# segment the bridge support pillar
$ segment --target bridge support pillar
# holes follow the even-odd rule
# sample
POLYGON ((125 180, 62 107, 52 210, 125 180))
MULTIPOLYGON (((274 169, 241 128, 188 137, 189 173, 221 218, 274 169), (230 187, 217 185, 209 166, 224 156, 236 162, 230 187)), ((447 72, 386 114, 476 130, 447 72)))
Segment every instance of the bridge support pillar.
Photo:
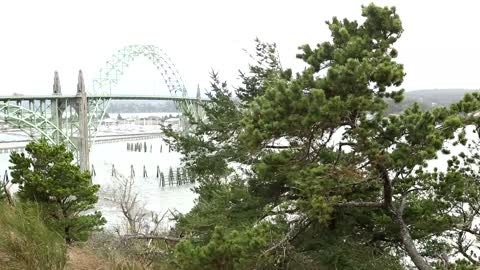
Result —
MULTIPOLYGON (((63 126, 63 118, 62 120, 64 109, 65 111, 65 102, 58 99, 52 99, 50 100, 52 123, 53 123, 57 126, 59 130, 62 130, 63 126)), ((62 95, 61 91, 61 87, 58 73, 56 70, 54 74, 53 95, 56 96, 60 96, 62 95)), ((56 143, 60 143, 62 141, 61 134, 57 132, 53 135, 55 135, 55 139, 56 143)))
POLYGON ((83 75, 81 69, 79 72, 77 88, 77 111, 79 119, 79 131, 77 140, 76 140, 78 155, 79 162, 81 170, 85 171, 89 171, 89 139, 88 116, 88 106, 83 75))

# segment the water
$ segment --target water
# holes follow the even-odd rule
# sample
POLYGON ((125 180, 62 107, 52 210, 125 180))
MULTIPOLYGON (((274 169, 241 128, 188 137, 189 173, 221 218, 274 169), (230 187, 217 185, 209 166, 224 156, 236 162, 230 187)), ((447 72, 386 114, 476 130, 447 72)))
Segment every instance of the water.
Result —
POLYGON ((172 186, 160 187, 159 181, 156 177, 157 165, 167 178, 170 167, 174 168, 174 174, 176 174, 175 168, 179 167, 181 155, 175 152, 168 152, 168 146, 160 139, 145 140, 147 144, 147 152, 135 152, 127 151, 126 142, 120 142, 116 143, 95 145, 92 149, 90 156, 90 163, 95 166, 96 175, 93 179, 94 184, 98 184, 102 187, 100 199, 98 206, 108 221, 108 226, 112 226, 119 225, 121 215, 121 211, 116 205, 105 199, 108 195, 108 190, 118 186, 118 179, 111 176, 112 168, 112 164, 114 164, 116 172, 129 177, 132 164, 135 171, 135 175, 134 192, 137 192, 140 204, 144 204, 146 209, 155 213, 162 214, 169 209, 178 211, 182 213, 188 212, 193 206, 193 202, 195 198, 195 194, 191 191, 192 185, 172 186), (143 178, 143 167, 144 165, 149 177, 143 178), (164 152, 160 153, 160 145, 162 146, 164 152), (150 146, 152 146, 152 152, 150 152, 150 146))
POLYGON ((28 138, 28 136, 22 132, 20 131, 16 132, 12 132, 8 134, 1 134, 0 138, 0 142, 8 142, 16 140, 27 140, 28 138))
MULTIPOLYGON (((95 168, 96 174, 93 178, 93 183, 100 185, 99 200, 96 209, 102 211, 103 216, 107 219, 106 229, 120 227, 123 221, 121 211, 117 204, 107 199, 109 197, 110 191, 118 186, 118 179, 111 176, 112 164, 114 165, 117 173, 126 176, 130 176, 130 168, 132 164, 136 174, 133 192, 138 193, 139 206, 144 206, 146 210, 155 212, 161 215, 169 209, 177 211, 181 213, 186 213, 193 207, 196 196, 191 190, 192 184, 179 186, 160 187, 159 181, 156 177, 157 164, 167 178, 169 168, 172 166, 176 175, 176 169, 180 164, 181 154, 174 152, 168 152, 168 146, 164 144, 161 139, 151 139, 142 141, 147 143, 148 152, 135 152, 127 151, 127 142, 122 142, 94 145, 90 154, 90 162, 95 168), (148 174, 147 178, 142 177, 143 169, 144 165, 148 174), (160 145, 162 146, 164 152, 160 153, 160 145), (150 146, 152 146, 152 152, 150 152, 150 146)), ((4 170, 10 166, 9 159, 9 154, 0 154, 0 175, 3 175, 4 170)), ((11 190, 16 191, 15 186, 11 190)))

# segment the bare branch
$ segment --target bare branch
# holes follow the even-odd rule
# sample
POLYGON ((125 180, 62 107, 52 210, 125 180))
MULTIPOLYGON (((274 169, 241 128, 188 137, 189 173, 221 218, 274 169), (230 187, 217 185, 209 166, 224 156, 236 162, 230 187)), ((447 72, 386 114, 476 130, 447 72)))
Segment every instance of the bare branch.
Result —
POLYGON ((137 234, 131 235, 125 235, 121 237, 126 240, 130 239, 134 239, 155 240, 163 240, 173 242, 178 242, 182 240, 184 238, 168 237, 170 236, 151 235, 137 234))
MULTIPOLYGON (((3 179, 1 183, 1 188, 3 191, 8 202, 11 206, 15 206, 15 202, 12 195, 10 191, 12 184, 8 179, 7 171, 5 171, 5 174, 3 179)), ((0 191, 1 193, 1 190, 0 191)))
POLYGON ((384 207, 384 203, 382 202, 359 202, 354 201, 350 202, 338 203, 333 204, 333 207, 344 208, 352 207, 355 208, 380 208, 384 207))
POLYGON ((262 255, 266 255, 274 251, 280 247, 296 238, 299 234, 305 230, 311 223, 312 222, 305 218, 301 218, 297 223, 299 225, 293 227, 282 240, 277 243, 262 253, 262 255))
POLYGON ((473 264, 477 266, 480 262, 476 260, 467 253, 467 252, 469 248, 468 245, 466 248, 463 244, 463 243, 465 240, 465 231, 460 231, 457 238, 456 245, 458 252, 461 254, 473 264))

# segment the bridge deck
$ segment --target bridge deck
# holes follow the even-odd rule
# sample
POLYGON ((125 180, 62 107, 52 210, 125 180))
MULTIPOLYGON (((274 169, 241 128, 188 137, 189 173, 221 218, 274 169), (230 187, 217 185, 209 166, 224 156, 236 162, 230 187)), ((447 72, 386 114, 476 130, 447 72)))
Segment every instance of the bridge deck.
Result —
MULTIPOLYGON (((95 144, 102 144, 119 142, 140 141, 147 140, 151 139, 160 138, 162 137, 163 133, 159 132, 151 132, 149 133, 136 133, 117 135, 100 135, 96 137, 95 144)), ((24 151, 25 146, 31 141, 29 140, 15 140, 13 141, 8 141, 0 142, 0 154, 5 153, 9 153, 15 151, 24 151)), ((94 141, 90 140, 90 144, 94 141)))
MULTIPOLYGON (((147 95, 121 95, 116 94, 112 95, 87 95, 87 99, 100 99, 123 100, 159 100, 182 101, 199 101, 199 99, 192 97, 181 97, 169 96, 147 95)), ((79 97, 75 95, 28 95, 22 96, 18 96, 0 96, 0 102, 11 101, 37 100, 53 100, 57 99, 60 100, 71 99, 75 99, 79 97)), ((200 101, 210 101, 207 99, 200 99, 200 101)))

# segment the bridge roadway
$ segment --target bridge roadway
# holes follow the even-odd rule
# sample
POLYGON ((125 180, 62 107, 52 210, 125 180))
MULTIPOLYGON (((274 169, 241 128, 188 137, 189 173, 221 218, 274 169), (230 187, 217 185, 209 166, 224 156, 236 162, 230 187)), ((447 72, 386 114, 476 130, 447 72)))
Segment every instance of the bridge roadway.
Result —
MULTIPOLYGON (((134 141, 152 139, 157 138, 161 138, 163 134, 160 132, 154 132, 150 133, 139 133, 116 135, 98 135, 95 141, 95 144, 99 144, 112 143, 126 141, 134 141)), ((15 151, 23 151, 26 145, 31 140, 13 140, 15 141, 0 142, 0 154, 5 153, 9 153, 15 151)))
MULTIPOLYGON (((87 99, 92 100, 100 99, 123 100, 158 100, 181 101, 196 101, 194 102, 203 101, 210 101, 207 99, 202 99, 190 97, 163 96, 153 95, 117 95, 87 95, 87 99)), ((78 99, 78 95, 17 95, 13 96, 0 96, 0 102, 17 101, 40 100, 57 100, 78 99)))
MULTIPOLYGON (((203 102, 209 102, 209 99, 202 99, 198 90, 196 97, 178 96, 142 95, 94 94, 88 95, 85 88, 82 72, 80 70, 76 95, 65 95, 61 94, 58 77, 58 73, 55 74, 53 94, 47 95, 30 95, 0 96, 0 106, 4 115, 24 124, 44 134, 54 134, 51 136, 60 136, 64 141, 68 142, 70 147, 76 149, 77 159, 82 170, 89 170, 89 149, 90 140, 88 135, 89 129, 95 128, 96 123, 92 114, 89 114, 89 107, 93 106, 93 113, 104 113, 109 100, 158 100, 173 101, 185 107, 194 106, 194 113, 199 114, 199 104, 203 102), (64 134, 56 132, 63 124, 63 119, 60 117, 66 109, 72 111, 72 107, 76 112, 78 116, 74 124, 70 123, 70 127, 75 127, 69 131, 72 134, 64 134), (76 138, 75 142, 71 141, 70 138, 76 138), (48 121, 51 116, 53 121, 48 121), (24 103, 29 105, 24 107, 24 103)), ((23 145, 14 145, 17 146, 12 150, 19 150, 23 145)), ((145 139, 145 137, 141 137, 137 139, 145 139)), ((116 137, 116 141, 121 140, 116 137)), ((12 151, 10 146, 8 151, 12 151)), ((186 95, 185 91, 181 92, 186 95)))

